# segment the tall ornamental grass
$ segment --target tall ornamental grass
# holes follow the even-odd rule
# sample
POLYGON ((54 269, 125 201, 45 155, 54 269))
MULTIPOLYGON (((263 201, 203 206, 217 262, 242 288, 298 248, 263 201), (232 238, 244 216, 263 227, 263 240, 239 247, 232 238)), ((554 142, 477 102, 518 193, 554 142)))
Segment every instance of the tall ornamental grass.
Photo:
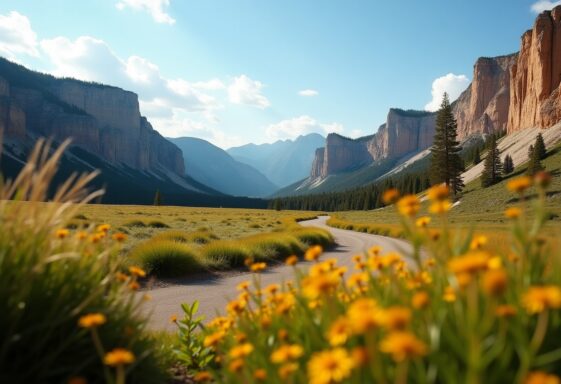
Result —
POLYGON ((138 285, 137 279, 145 274, 140 268, 133 268, 125 274, 117 253, 126 235, 112 232, 109 226, 89 227, 84 230, 68 230, 67 226, 82 205, 99 196, 100 192, 87 193, 86 185, 96 174, 74 175, 53 191, 52 181, 57 171, 57 165, 68 142, 53 151, 49 143, 39 141, 18 177, 10 182, 0 178, 0 383, 83 383, 109 382, 161 383, 166 380, 158 348, 154 340, 147 336, 145 319, 140 313, 141 302, 132 294, 138 285))
MULTIPOLYGON (((559 249, 554 249, 541 233, 548 216, 544 207, 550 176, 542 172, 533 179, 524 177, 510 181, 507 186, 512 193, 512 203, 504 213, 511 223, 509 251, 503 254, 493 252, 486 236, 454 231, 447 218, 451 205, 446 186, 436 186, 428 191, 429 213, 420 215, 420 199, 413 195, 401 196, 393 189, 384 195, 386 202, 396 203, 404 235, 412 245, 411 253, 401 254, 374 246, 365 253, 354 256, 354 268, 338 267, 336 259, 322 260, 319 247, 311 247, 304 256, 315 263, 306 271, 300 270, 294 257, 287 258, 287 264, 294 266, 294 279, 282 285, 261 286, 259 274, 266 266, 263 262, 252 264, 253 280, 239 284, 239 296, 228 304, 223 315, 204 325, 196 340, 193 332, 189 331, 190 344, 197 347, 198 355, 190 354, 186 364, 197 369, 196 379, 200 381, 212 380, 222 383, 303 383, 321 384, 342 383, 528 383, 559 383, 561 374, 561 262, 559 249), (526 199, 532 188, 539 197, 532 202, 526 199)), ((189 312, 178 324, 182 335, 198 324, 189 312)))

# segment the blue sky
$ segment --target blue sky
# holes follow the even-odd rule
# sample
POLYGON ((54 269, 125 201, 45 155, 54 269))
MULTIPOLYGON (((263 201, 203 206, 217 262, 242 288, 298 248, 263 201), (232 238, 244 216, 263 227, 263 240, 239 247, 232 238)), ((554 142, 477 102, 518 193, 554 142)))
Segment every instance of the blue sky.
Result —
POLYGON ((141 110, 161 133, 167 136, 194 136, 204 138, 224 148, 249 142, 269 142, 311 132, 337 132, 354 137, 373 133, 384 121, 389 108, 422 109, 434 107, 444 89, 456 95, 469 84, 476 57, 511 53, 519 49, 520 35, 531 26, 538 10, 550 8, 557 2, 529 0, 490 1, 476 0, 377 1, 373 0, 94 0, 3 0, 0 4, 0 55, 41 71, 113 84, 139 93, 141 110))

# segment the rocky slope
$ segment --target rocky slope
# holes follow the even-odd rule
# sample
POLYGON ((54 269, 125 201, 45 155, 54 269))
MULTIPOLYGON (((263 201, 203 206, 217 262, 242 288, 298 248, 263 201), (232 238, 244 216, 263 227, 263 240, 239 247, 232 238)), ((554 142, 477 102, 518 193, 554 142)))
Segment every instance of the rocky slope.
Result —
POLYGON ((181 150, 161 136, 140 113, 137 95, 119 88, 69 79, 58 79, 51 76, 31 71, 23 67, 0 58, 0 127, 4 128, 6 139, 32 140, 36 136, 52 137, 56 140, 72 138, 73 144, 94 154, 115 165, 125 165, 134 169, 145 171, 164 169, 179 175, 184 175, 184 165, 181 150))
POLYGON ((260 172, 249 165, 237 161, 233 158, 225 151, 202 139, 187 137, 168 139, 182 150, 185 161, 186 174, 206 185, 223 193, 236 196, 267 196, 275 192, 278 188, 260 172))

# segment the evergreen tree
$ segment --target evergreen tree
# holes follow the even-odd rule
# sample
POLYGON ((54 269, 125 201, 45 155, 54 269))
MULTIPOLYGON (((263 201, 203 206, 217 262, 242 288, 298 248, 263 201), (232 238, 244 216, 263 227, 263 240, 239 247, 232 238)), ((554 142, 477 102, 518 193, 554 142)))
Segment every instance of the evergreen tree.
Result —
POLYGON ((159 189, 157 189, 155 193, 153 205, 158 206, 160 206, 162 202, 161 194, 160 193, 159 189))
POLYGON ((543 137, 541 133, 539 133, 536 138, 534 145, 534 151, 536 151, 536 155, 539 160, 543 160, 546 156, 547 153, 544 140, 543 141, 543 137))
POLYGON ((481 177, 481 181, 482 187, 487 187, 497 183, 500 179, 500 177, 502 170, 502 164, 500 159, 499 152, 496 141, 496 137, 493 135, 490 140, 489 147, 484 163, 484 169, 481 177))
POLYGON ((533 145, 530 145, 528 152, 529 161, 528 164, 527 170, 527 174, 531 176, 535 175, 538 172, 544 169, 543 165, 541 163, 540 158, 540 154, 533 145))
POLYGON ((481 156, 479 147, 476 147, 475 150, 473 160, 473 164, 475 165, 481 162, 481 156))
POLYGON ((281 211, 281 200, 279 199, 275 199, 273 202, 273 209, 277 211, 281 211))
POLYGON ((507 175, 513 172, 514 170, 514 164, 512 158, 509 154, 507 154, 504 159, 503 166, 503 174, 506 175, 507 175))
POLYGON ((455 196, 461 191, 464 185, 461 175, 463 167, 463 163, 459 154, 461 148, 457 139, 457 126, 447 94, 444 93, 441 107, 437 113, 435 134, 432 148, 431 149, 431 180, 433 184, 445 183, 450 189, 455 196))

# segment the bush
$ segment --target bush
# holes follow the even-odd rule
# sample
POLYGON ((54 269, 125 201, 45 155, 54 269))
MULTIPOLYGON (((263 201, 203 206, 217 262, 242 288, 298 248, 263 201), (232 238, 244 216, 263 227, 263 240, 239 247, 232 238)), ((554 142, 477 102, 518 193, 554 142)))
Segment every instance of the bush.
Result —
POLYGON ((161 221, 155 220, 148 222, 148 227, 157 228, 169 228, 169 225, 161 221))
POLYGON ((201 250, 203 260, 216 268, 230 268, 243 266, 245 260, 252 256, 248 248, 239 241, 219 240, 204 246, 201 250))
POLYGON ((153 239, 169 240, 187 243, 207 244, 214 240, 219 238, 211 232, 207 231, 201 232, 190 232, 178 231, 174 230, 160 233, 154 236, 153 239))
POLYGON ((251 256, 255 261, 266 260, 278 260, 294 254, 301 255, 306 247, 305 245, 294 236, 290 234, 278 233, 280 234, 262 234, 243 239, 243 241, 250 251, 251 256))
POLYGON ((131 228, 136 227, 142 228, 146 227, 146 225, 143 221, 136 219, 134 220, 132 220, 125 223, 124 226, 127 227, 131 228))
POLYGON ((325 248, 333 244, 334 242, 333 236, 327 231, 320 228, 308 227, 300 227, 290 232, 298 239, 298 240, 308 245, 320 245, 325 248))
POLYGON ((100 354, 117 347, 127 348, 135 355, 136 363, 127 366, 126 374, 129 381, 137 383, 158 383, 166 381, 165 369, 158 356, 158 346, 144 330, 147 321, 140 313, 141 301, 136 299, 132 290, 136 284, 135 277, 128 277, 121 283, 117 278, 121 263, 118 253, 119 243, 111 239, 109 228, 100 233, 94 231, 76 233, 64 228, 81 207, 81 203, 89 201, 100 194, 87 195, 83 188, 94 176, 81 176, 69 182, 66 190, 59 190, 52 198, 49 194, 49 186, 65 145, 49 156, 49 147, 40 140, 15 183, 5 183, 0 179, 0 383, 65 383, 74 377, 81 377, 90 382, 104 382, 115 375, 115 369, 104 366, 100 354), (102 351, 98 351, 92 341, 91 331, 78 326, 79 317, 90 313, 101 313, 107 321, 96 329, 102 351), (39 203, 48 199, 51 203, 39 203))
POLYGON ((139 264, 150 274, 160 277, 176 277, 201 272, 207 268, 196 251, 188 245, 180 242, 162 239, 150 239, 133 248, 129 254, 129 258, 134 262, 139 264))

